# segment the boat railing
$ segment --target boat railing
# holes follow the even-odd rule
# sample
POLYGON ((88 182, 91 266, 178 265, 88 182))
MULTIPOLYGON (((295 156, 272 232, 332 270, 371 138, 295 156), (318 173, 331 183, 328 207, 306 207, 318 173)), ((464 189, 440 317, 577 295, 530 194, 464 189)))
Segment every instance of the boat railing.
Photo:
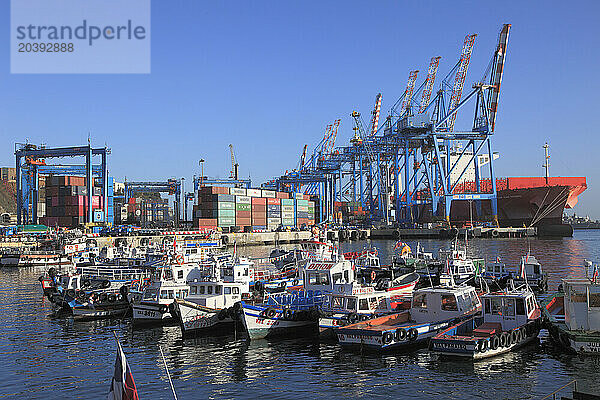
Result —
POLYGON ((557 389, 551 393, 540 399, 542 400, 551 398, 554 400, 558 399, 557 398, 557 394, 564 389, 569 386, 573 385, 573 391, 576 392, 577 390, 577 380, 573 380, 557 389))

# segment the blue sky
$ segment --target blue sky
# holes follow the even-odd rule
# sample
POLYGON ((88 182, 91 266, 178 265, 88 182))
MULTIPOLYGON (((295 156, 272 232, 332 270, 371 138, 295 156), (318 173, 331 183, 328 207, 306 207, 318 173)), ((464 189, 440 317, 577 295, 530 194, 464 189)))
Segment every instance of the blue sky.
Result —
POLYGON ((502 155, 495 165, 498 176, 542 176, 543 142, 550 142, 552 176, 587 176, 589 189, 580 197, 577 213, 600 217, 597 205, 600 191, 594 187, 600 176, 596 161, 600 140, 595 131, 600 121, 597 96, 600 86, 595 71, 600 64, 598 2, 530 1, 489 2, 473 1, 288 2, 276 1, 215 1, 152 1, 152 56, 151 75, 11 75, 9 57, 9 1, 0 4, 0 20, 6 40, 0 41, 0 53, 6 54, 0 67, 0 165, 14 165, 13 142, 45 143, 49 146, 84 144, 90 131, 94 145, 112 147, 109 168, 116 179, 156 180, 185 176, 188 187, 193 174, 199 174, 198 159, 205 158, 205 174, 225 178, 230 171, 229 143, 233 143, 243 177, 251 176, 255 185, 296 166, 304 143, 313 146, 320 140, 325 126, 336 118, 342 118, 337 145, 346 145, 352 133, 351 111, 355 109, 368 116, 377 93, 383 93, 383 115, 403 92, 410 69, 421 69, 421 83, 431 56, 442 56, 439 76, 443 75, 456 63, 465 34, 478 32, 466 86, 481 77, 494 49, 500 27, 504 22, 512 25, 493 148, 502 155))

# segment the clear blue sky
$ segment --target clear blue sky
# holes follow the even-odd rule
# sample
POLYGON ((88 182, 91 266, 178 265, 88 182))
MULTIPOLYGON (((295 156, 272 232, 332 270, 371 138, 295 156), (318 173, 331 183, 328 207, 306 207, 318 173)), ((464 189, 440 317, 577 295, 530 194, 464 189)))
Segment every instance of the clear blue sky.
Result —
POLYGON ((347 144, 353 130, 349 114, 354 108, 368 116, 377 92, 383 93, 383 114, 402 93, 411 69, 420 69, 423 79, 430 57, 441 55, 440 75, 445 74, 457 60, 465 34, 478 33, 466 86, 480 78, 490 58, 502 23, 512 24, 494 143, 502 158, 495 163, 498 176, 542 176, 543 141, 551 143, 551 175, 588 176, 588 189, 580 198, 577 213, 600 217, 597 161, 600 140, 596 130, 600 123, 597 95, 600 91, 596 70, 600 62, 599 2, 531 1, 492 2, 470 1, 382 1, 378 2, 330 1, 214 1, 152 1, 152 72, 148 75, 11 75, 9 59, 9 1, 0 4, 0 25, 5 39, 0 42, 0 53, 5 54, 0 69, 0 165, 14 165, 13 146, 16 141, 44 142, 49 146, 85 144, 89 130, 95 145, 108 144, 112 149, 108 167, 117 179, 146 180, 185 176, 188 189, 193 174, 199 174, 198 160, 204 157, 206 175, 226 177, 230 168, 228 144, 233 142, 243 178, 250 175, 256 184, 296 166, 303 145, 317 143, 327 123, 342 117, 338 145, 347 144))

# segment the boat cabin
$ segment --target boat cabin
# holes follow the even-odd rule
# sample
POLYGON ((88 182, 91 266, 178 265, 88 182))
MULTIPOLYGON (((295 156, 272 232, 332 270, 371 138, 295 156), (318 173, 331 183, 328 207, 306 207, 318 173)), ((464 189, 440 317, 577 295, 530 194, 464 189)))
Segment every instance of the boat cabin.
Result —
POLYGON ((521 261, 521 268, 525 267, 525 272, 528 279, 535 280, 542 278, 543 273, 541 264, 537 260, 534 256, 530 255, 522 256, 521 261))
POLYGON ((336 261, 338 257, 337 247, 330 243, 313 240, 310 240, 299 243, 306 259, 311 260, 336 261))
POLYGON ((569 279, 563 279, 562 283, 564 291, 564 305, 565 323, 569 330, 600 331, 600 284, 588 278, 573 278, 569 279))
POLYGON ((350 284, 355 281, 355 272, 351 261, 343 260, 338 262, 328 261, 315 261, 308 262, 301 272, 304 284, 305 291, 322 292, 332 292, 336 284, 350 284))
POLYGON ((328 295, 323 308, 329 311, 340 313, 347 313, 368 314, 390 312, 392 309, 390 302, 390 297, 381 292, 376 292, 372 286, 363 286, 352 284, 337 284, 332 294, 328 295))
POLYGON ((447 320, 463 316, 466 314, 474 313, 481 308, 481 302, 474 288, 467 285, 455 287, 436 287, 419 289, 413 292, 410 315, 413 320, 418 323, 447 320))
POLYGON ((360 268, 379 269, 381 268, 380 260, 376 252, 370 251, 362 252, 361 255, 355 259, 354 263, 356 268, 360 268))
POLYGON ((500 324, 503 331, 509 331, 515 328, 523 326, 530 320, 537 319, 540 315, 540 310, 534 295, 530 290, 525 290, 521 291, 516 291, 492 293, 482 295, 481 299, 484 305, 483 310, 484 323, 493 324, 500 324))
POLYGON ((239 282, 231 282, 205 281, 203 282, 192 282, 188 284, 190 290, 188 300, 193 302, 201 306, 217 309, 233 306, 237 302, 242 300, 242 295, 250 292, 247 284, 239 282))

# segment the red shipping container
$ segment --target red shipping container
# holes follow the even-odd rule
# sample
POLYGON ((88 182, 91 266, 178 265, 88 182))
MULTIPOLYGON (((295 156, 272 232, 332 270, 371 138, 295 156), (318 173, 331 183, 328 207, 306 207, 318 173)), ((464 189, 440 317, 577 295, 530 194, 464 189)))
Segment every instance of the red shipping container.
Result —
POLYGON ((52 206, 55 207, 59 205, 59 201, 58 197, 54 196, 53 198, 52 196, 52 206))
POLYGON ((129 198, 128 203, 132 205, 135 204, 136 204, 136 199, 134 198, 129 198))
POLYGON ((281 203, 279 198, 267 198, 267 204, 270 205, 280 205, 281 203))
POLYGON ((236 217, 236 225, 241 226, 246 226, 251 225, 251 218, 248 217, 248 218, 243 217, 241 218, 236 217))
POLYGON ((252 204, 251 208, 253 213, 257 212, 260 213, 266 213, 266 204, 252 204))
POLYGON ((289 193, 281 192, 276 192, 276 198, 281 199, 289 199, 289 193))
POLYGON ((198 218, 198 226, 201 227, 208 227, 206 226, 212 227, 216 227, 217 225, 217 219, 200 218, 199 220, 198 218))
POLYGON ((265 198, 253 197, 251 201, 251 202, 254 207, 254 204, 261 205, 266 205, 267 203, 267 199, 265 198))
POLYGON ((246 218, 250 219, 251 215, 251 211, 246 211, 236 210, 236 218, 246 218))

